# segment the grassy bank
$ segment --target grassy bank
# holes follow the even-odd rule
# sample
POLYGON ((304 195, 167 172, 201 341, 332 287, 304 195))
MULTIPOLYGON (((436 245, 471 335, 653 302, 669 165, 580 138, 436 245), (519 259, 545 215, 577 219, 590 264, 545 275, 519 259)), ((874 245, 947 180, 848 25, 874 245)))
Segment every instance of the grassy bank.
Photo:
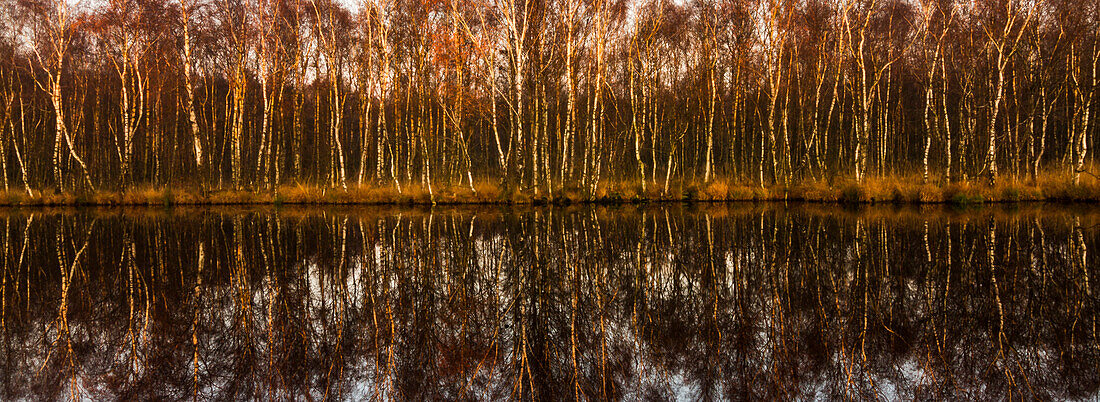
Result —
POLYGON ((554 203, 616 203, 676 201, 798 201, 832 203, 909 203, 920 204, 949 203, 958 204, 1041 201, 1100 202, 1100 181, 1090 176, 1083 176, 1080 184, 1074 186, 1067 175, 1045 174, 1035 182, 1005 177, 992 187, 974 182, 945 182, 937 179, 925 184, 916 176, 870 178, 861 183, 843 179, 764 186, 719 178, 708 183, 677 182, 667 187, 650 185, 644 192, 636 181, 606 181, 593 191, 571 188, 563 188, 551 194, 517 190, 508 191, 490 181, 479 181, 474 185, 436 186, 431 194, 423 187, 407 184, 400 192, 392 186, 349 186, 348 190, 305 185, 282 185, 278 189, 256 190, 209 190, 196 187, 158 187, 144 186, 132 189, 91 193, 62 193, 48 189, 28 191, 11 190, 0 193, 0 206, 34 206, 123 205, 146 206, 185 205, 312 204, 529 204, 554 203))

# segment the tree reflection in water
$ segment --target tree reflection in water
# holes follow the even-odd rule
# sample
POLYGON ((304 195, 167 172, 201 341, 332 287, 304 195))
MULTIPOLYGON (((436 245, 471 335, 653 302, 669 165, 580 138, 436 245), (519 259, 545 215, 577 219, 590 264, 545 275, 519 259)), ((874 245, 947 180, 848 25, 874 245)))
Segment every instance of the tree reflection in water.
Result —
POLYGON ((346 209, 9 210, 2 213, 0 398, 185 399, 652 399, 897 398, 914 399, 1095 398, 1099 387, 1096 274, 1100 213, 1070 206, 960 211, 925 207, 844 209, 814 206, 669 204, 649 207, 346 209))

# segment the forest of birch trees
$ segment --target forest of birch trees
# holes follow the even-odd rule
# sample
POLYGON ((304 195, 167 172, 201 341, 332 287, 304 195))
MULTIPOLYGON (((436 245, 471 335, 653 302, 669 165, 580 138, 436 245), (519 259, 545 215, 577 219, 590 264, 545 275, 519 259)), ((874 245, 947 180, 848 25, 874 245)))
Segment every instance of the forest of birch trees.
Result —
POLYGON ((7 190, 93 191, 143 185, 182 185, 261 190, 295 182, 340 189, 358 185, 435 188, 487 181, 536 194, 566 189, 593 189, 608 181, 630 181, 644 188, 667 188, 670 182, 705 183, 719 178, 762 186, 807 181, 910 175, 932 182, 967 181, 991 184, 1008 177, 1027 181, 1052 170, 1077 181, 1090 174, 1097 143, 1100 0, 84 0, 0 0, 0 175, 7 190))

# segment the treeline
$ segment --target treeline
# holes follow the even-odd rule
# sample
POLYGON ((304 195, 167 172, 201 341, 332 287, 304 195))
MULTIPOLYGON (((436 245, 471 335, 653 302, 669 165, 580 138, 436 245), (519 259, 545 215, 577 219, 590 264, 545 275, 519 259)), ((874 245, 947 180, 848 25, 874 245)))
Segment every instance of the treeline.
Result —
POLYGON ((595 189, 608 180, 634 181, 653 192, 674 182, 705 182, 720 178, 764 185, 809 180, 919 174, 926 180, 995 182, 999 175, 1033 179, 1044 169, 1066 172, 1075 184, 1090 166, 1090 149, 1096 144, 1100 1, 788 0, 373 0, 115 0, 75 5, 63 0, 4 0, 0 61, 0 165, 5 187, 73 190, 185 184, 262 190, 291 182, 337 187, 359 184, 394 186, 470 186, 480 179, 540 195, 566 188, 595 189))

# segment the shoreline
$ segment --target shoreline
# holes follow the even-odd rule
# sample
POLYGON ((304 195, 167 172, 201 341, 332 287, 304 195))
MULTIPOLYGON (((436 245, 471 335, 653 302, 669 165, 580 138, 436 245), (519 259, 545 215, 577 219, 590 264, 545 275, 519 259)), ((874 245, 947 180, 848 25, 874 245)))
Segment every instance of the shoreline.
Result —
POLYGON ((89 193, 22 190, 0 191, 0 207, 101 206, 155 206, 284 205, 512 205, 633 204, 669 202, 799 202, 829 204, 953 204, 958 205, 994 203, 1055 202, 1100 203, 1100 184, 1095 179, 1076 185, 1061 177, 1029 183, 1007 179, 992 187, 971 182, 925 183, 909 178, 872 178, 860 183, 844 180, 807 182, 787 185, 781 184, 764 187, 720 179, 705 184, 679 183, 666 189, 649 186, 645 192, 637 181, 606 182, 593 191, 565 188, 551 193, 505 192, 497 185, 488 181, 439 187, 431 194, 424 188, 414 185, 403 186, 401 193, 391 186, 349 186, 347 190, 300 184, 283 185, 273 189, 253 190, 204 189, 194 185, 167 187, 139 186, 131 189, 102 191, 89 193))

